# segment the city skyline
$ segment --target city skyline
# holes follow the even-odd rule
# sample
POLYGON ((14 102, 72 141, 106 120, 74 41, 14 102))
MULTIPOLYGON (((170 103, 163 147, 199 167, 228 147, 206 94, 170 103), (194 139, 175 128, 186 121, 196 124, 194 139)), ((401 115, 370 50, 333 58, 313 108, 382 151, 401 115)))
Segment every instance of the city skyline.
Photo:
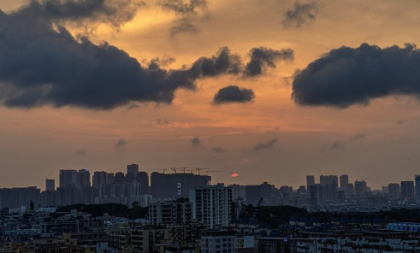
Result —
POLYGON ((57 170, 70 168, 117 172, 128 163, 139 163, 141 171, 151 172, 177 166, 202 167, 221 172, 211 175, 215 183, 257 184, 267 181, 276 185, 305 185, 305 175, 350 175, 351 181, 364 180, 377 189, 389 183, 411 180, 420 172, 419 80, 417 76, 420 34, 415 33, 419 21, 420 2, 415 0, 391 1, 292 1, 218 0, 176 1, 128 0, 96 1, 91 5, 75 0, 51 1, 0 0, 0 154, 0 188, 33 185, 43 188, 45 178, 58 179, 57 170))
MULTIPOLYGON (((351 174, 319 174, 304 175, 302 178, 302 183, 295 185, 288 183, 278 183, 268 180, 247 184, 238 181, 231 183, 219 181, 221 182, 212 181, 212 177, 222 171, 214 171, 209 168, 189 167, 172 167, 168 169, 163 169, 150 171, 142 170, 138 164, 128 164, 124 170, 115 171, 91 170, 85 168, 77 169, 73 168, 69 169, 62 169, 58 170, 58 178, 53 178, 49 177, 45 178, 42 185, 17 185, 10 187, 3 187, 4 189, 15 188, 36 187, 43 191, 48 191, 52 189, 74 187, 79 188, 83 186, 87 186, 101 189, 101 185, 108 182, 110 176, 113 178, 110 183, 118 183, 136 181, 144 185, 141 191, 159 194, 160 189, 158 186, 153 191, 151 175, 156 174, 164 176, 187 176, 189 175, 207 177, 206 184, 215 186, 221 184, 227 187, 232 185, 245 186, 249 185, 253 186, 267 184, 280 188, 286 186, 298 191, 302 187, 306 187, 307 191, 310 185, 320 185, 335 184, 338 190, 346 191, 349 184, 353 187, 356 182, 364 182, 370 191, 383 191, 385 187, 392 185, 408 182, 413 184, 413 190, 420 192, 420 173, 412 175, 412 178, 408 178, 404 180, 392 180, 381 185, 377 188, 373 187, 372 181, 361 178, 353 178, 351 174)), ((171 182, 164 180, 160 184, 167 184, 171 182)), ((178 181, 184 181, 179 179, 174 179, 174 184, 178 181)), ((202 184, 199 179, 196 183, 202 184)), ((235 174, 230 176, 236 178, 235 174)))

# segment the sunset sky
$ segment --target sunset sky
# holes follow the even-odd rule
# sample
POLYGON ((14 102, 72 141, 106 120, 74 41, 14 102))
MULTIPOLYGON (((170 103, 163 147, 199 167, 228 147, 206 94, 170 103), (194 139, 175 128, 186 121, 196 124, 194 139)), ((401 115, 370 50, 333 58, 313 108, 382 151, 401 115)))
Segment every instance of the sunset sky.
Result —
POLYGON ((88 169, 92 171, 125 171, 126 164, 137 163, 141 170, 150 172, 182 166, 210 168, 213 183, 259 184, 265 181, 277 185, 305 185, 305 175, 333 175, 349 174, 351 182, 362 179, 374 188, 404 180, 414 180, 414 174, 420 173, 420 52, 415 45, 420 42, 420 0, 350 0, 328 1, 248 0, 44 0, 37 1, 0 0, 0 73, 0 188, 33 185, 43 188, 45 177, 58 178, 59 169, 88 169))

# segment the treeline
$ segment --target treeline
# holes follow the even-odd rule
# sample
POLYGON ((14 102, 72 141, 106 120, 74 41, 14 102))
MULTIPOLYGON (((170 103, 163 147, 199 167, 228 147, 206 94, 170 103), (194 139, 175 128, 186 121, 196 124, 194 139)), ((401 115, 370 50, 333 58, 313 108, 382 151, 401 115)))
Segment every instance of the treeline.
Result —
POLYGON ((134 203, 132 209, 126 205, 120 204, 109 203, 107 204, 93 204, 89 205, 81 204, 77 204, 66 206, 60 207, 57 209, 57 213, 64 212, 69 212, 72 210, 76 210, 81 212, 85 212, 92 215, 94 217, 102 216, 107 212, 110 216, 123 217, 130 219, 134 219, 143 218, 147 217, 148 213, 148 208, 144 208, 135 204, 134 203))
MULTIPOLYGON (((350 222, 354 218, 361 220, 368 219, 372 221, 376 219, 381 219, 383 224, 394 222, 411 222, 420 223, 420 209, 394 209, 389 211, 369 212, 371 213, 361 212, 335 213, 333 212, 313 212, 309 213, 306 209, 289 206, 263 206, 259 208, 256 217, 257 220, 262 223, 266 223, 272 227, 275 228, 282 224, 288 223, 291 217, 306 217, 311 219, 314 218, 318 219, 320 223, 326 223, 331 222, 334 217, 339 220, 346 219, 350 222)), ((250 213, 255 212, 255 207, 251 206, 247 206, 245 209, 245 218, 248 218, 250 213)))
MULTIPOLYGON (((305 217, 310 219, 314 218, 318 219, 320 223, 328 223, 334 218, 342 219, 345 218, 350 222, 354 218, 358 218, 361 222, 365 219, 375 220, 376 219, 381 219, 383 223, 396 222, 413 222, 420 223, 420 209, 395 209, 388 211, 384 211, 367 213, 355 212, 345 213, 323 212, 309 212, 305 209, 289 206, 262 206, 257 209, 257 208, 251 205, 244 205, 239 217, 241 220, 254 218, 260 223, 267 223, 271 228, 276 228, 280 225, 288 223, 291 217, 297 217, 295 218, 305 217)), ((61 212, 70 212, 71 210, 75 210, 88 213, 94 217, 101 216, 106 213, 112 216, 123 217, 130 219, 144 218, 148 217, 148 207, 144 208, 134 204, 131 208, 125 205, 108 203, 110 204, 94 204, 90 205, 78 204, 67 206, 57 208, 57 216, 61 212)))

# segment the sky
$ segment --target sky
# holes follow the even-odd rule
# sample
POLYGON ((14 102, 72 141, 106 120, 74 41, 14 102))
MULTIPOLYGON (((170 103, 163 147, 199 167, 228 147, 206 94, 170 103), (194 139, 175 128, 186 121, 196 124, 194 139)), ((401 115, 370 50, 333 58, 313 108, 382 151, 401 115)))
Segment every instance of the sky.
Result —
POLYGON ((390 183, 414 179, 414 175, 420 172, 420 52, 415 45, 419 42, 420 2, 416 0, 343 0, 337 1, 247 0, 42 0, 38 1, 0 0, 0 188, 33 185, 43 188, 45 177, 58 179, 59 169, 83 169, 113 172, 124 171, 127 164, 138 163, 141 170, 151 173, 174 167, 198 167, 210 171, 213 183, 259 184, 267 182, 277 185, 305 185, 305 175, 335 175, 348 174, 351 181, 364 180, 375 189, 390 183))

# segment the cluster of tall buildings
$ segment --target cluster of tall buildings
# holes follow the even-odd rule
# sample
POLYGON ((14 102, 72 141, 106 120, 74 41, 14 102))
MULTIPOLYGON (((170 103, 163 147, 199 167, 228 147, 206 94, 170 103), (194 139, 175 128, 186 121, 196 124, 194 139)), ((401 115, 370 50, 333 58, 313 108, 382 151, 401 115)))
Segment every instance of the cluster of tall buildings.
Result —
MULTIPOLYGON (((211 185, 211 176, 200 174, 198 168, 196 173, 186 172, 185 167, 181 173, 173 168, 173 173, 157 172, 151 173, 150 178, 148 172, 140 171, 137 163, 126 166, 126 173, 120 172, 113 173, 102 171, 95 171, 92 176, 90 171, 85 169, 77 170, 72 169, 66 170, 60 170, 58 188, 54 179, 47 179, 45 183, 45 191, 41 192, 37 187, 0 189, 0 208, 18 208, 22 206, 30 207, 31 201, 35 207, 52 207, 70 205, 79 203, 84 204, 94 204, 117 203, 128 205, 135 203, 144 207, 148 206, 153 202, 189 198, 191 189, 207 187, 211 185)), ((413 181, 402 181, 398 183, 391 183, 378 190, 374 190, 363 180, 350 181, 348 175, 320 175, 317 181, 313 175, 307 175, 306 180, 306 185, 302 185, 297 188, 286 185, 278 187, 267 182, 253 185, 228 185, 232 193, 232 201, 256 205, 269 205, 273 206, 288 205, 303 207, 321 207, 331 211, 330 206, 344 205, 348 206, 355 205, 363 206, 368 205, 384 206, 407 204, 420 204, 420 175, 416 175, 413 181)))
POLYGON ((127 165, 126 173, 121 172, 111 173, 103 171, 95 171, 92 176, 90 171, 85 169, 77 170, 72 169, 59 171, 59 185, 57 188, 54 179, 46 179, 45 184, 45 191, 42 192, 36 187, 0 189, 0 208, 18 208, 22 206, 29 207, 30 201, 37 207, 41 206, 45 207, 62 206, 76 204, 94 204, 117 203, 131 205, 136 202, 141 206, 148 206, 153 199, 160 200, 165 200, 183 198, 189 198, 189 189, 209 186, 212 178, 207 175, 202 175, 190 173, 173 173, 169 174, 154 172, 151 175, 149 184, 149 174, 143 171, 139 171, 139 166, 136 164, 127 165))
POLYGON ((385 198, 388 200, 397 200, 401 203, 403 202, 407 204, 420 204, 420 175, 415 175, 415 181, 402 181, 399 183, 391 183, 385 186, 383 186, 381 190, 372 190, 364 180, 357 180, 350 184, 348 175, 342 175, 339 177, 335 175, 321 175, 319 179, 319 183, 315 183, 315 177, 309 174, 306 178, 306 182, 307 196, 309 196, 311 206, 312 205, 318 205, 327 203, 342 202, 351 199, 362 199, 374 197, 380 197, 385 198))

